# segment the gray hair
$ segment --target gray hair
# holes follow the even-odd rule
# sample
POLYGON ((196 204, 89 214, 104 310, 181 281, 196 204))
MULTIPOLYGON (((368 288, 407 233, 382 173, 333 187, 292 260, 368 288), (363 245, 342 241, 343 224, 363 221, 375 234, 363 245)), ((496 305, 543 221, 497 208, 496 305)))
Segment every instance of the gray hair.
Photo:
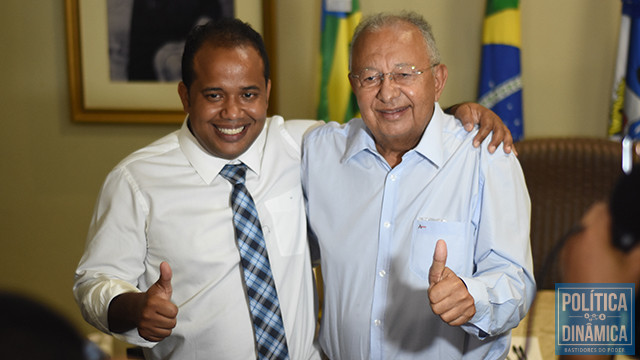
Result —
POLYGON ((424 18, 423 16, 412 11, 403 11, 399 13, 378 13, 364 17, 355 29, 349 49, 349 69, 351 69, 351 63, 353 46, 357 41, 360 35, 366 32, 373 32, 378 31, 384 27, 399 23, 406 23, 417 27, 423 37, 429 51, 430 61, 431 65, 439 64, 441 60, 432 31, 431 26, 424 18))

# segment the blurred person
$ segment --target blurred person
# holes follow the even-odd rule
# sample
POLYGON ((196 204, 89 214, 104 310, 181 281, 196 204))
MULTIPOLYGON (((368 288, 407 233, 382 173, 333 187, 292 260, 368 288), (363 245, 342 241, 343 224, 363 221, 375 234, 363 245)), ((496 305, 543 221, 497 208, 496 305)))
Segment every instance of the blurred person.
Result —
MULTIPOLYGON (((598 202, 592 205, 583 216, 579 228, 569 237, 564 245, 560 254, 560 260, 562 281, 568 283, 634 283, 636 290, 636 312, 638 308, 638 292, 640 288, 640 246, 636 246, 640 239, 640 171, 640 165, 636 164, 629 175, 622 175, 614 189, 609 202, 598 202)), ((562 355, 561 359, 612 359, 614 355, 562 355)), ((636 333, 635 337, 636 351, 635 357, 638 358, 638 318, 636 314, 636 333)))
POLYGON ((26 296, 0 290, 0 308, 2 312, 0 326, 0 359, 17 360, 103 360, 109 358, 99 348, 81 335, 66 318, 42 303, 26 296))

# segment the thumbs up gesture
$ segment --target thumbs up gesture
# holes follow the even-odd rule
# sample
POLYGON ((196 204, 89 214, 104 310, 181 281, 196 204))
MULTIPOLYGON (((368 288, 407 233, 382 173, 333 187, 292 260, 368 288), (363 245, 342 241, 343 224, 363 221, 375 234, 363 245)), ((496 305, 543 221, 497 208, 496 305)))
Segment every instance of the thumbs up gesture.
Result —
POLYGON ((472 318, 475 313, 474 299, 468 291, 464 283, 450 268, 446 267, 447 253, 447 249, 445 241, 441 239, 437 241, 433 257, 433 261, 429 273, 429 282, 428 295, 431 307, 434 313, 451 326, 459 326, 464 324, 472 318))
POLYGON ((160 278, 146 291, 144 300, 140 312, 140 316, 137 322, 137 326, 140 336, 150 341, 156 342, 161 340, 170 335, 177 322, 176 318, 178 313, 178 309, 176 305, 171 302, 172 290, 171 280, 172 276, 172 271, 168 263, 162 262, 160 265, 160 278))

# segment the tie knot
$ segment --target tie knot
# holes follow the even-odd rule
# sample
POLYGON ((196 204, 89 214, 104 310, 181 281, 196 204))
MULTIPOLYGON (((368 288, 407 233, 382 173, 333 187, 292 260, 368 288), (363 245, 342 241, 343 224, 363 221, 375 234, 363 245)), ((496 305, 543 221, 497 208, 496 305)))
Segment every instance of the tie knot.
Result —
POLYGON ((233 185, 240 184, 244 184, 247 168, 245 164, 241 163, 236 165, 229 164, 225 165, 221 171, 220 170, 220 175, 224 177, 227 180, 233 185))

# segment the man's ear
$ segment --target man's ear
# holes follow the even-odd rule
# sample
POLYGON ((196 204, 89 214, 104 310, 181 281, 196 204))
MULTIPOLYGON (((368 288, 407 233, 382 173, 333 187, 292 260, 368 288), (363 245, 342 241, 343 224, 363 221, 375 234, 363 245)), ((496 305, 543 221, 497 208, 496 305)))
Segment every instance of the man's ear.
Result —
POLYGON ((435 101, 439 100, 441 94, 445 87, 448 75, 448 70, 445 64, 440 64, 435 66, 432 70, 434 75, 435 85, 435 101))
POLYGON ((178 93, 180 97, 183 107, 185 113, 189 113, 190 107, 189 91, 186 85, 181 81, 178 85, 178 93))
POLYGON ((271 90, 271 80, 270 78, 267 82, 266 87, 266 95, 267 109, 269 105, 270 94, 271 90))

